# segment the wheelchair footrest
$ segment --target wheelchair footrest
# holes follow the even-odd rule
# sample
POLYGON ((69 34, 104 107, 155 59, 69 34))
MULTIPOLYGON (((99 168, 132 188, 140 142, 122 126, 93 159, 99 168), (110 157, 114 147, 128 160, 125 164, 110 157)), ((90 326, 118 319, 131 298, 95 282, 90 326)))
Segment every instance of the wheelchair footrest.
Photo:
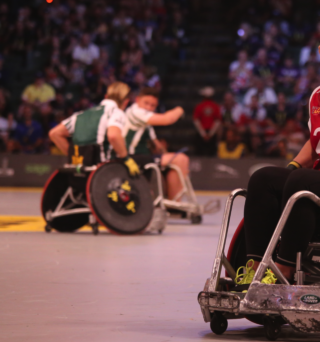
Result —
POLYGON ((243 295, 239 293, 223 292, 211 292, 201 291, 198 296, 198 302, 202 308, 207 308, 211 311, 222 311, 231 312, 236 313, 234 312, 239 312, 240 300, 243 295))

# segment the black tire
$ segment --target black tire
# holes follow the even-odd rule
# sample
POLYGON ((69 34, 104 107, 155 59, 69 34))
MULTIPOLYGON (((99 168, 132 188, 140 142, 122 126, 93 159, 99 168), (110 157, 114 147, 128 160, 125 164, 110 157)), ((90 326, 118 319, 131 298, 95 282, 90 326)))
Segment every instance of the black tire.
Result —
POLYGON ((194 224, 198 224, 202 223, 202 216, 200 215, 191 215, 191 223, 194 224))
POLYGON ((281 326, 277 318, 273 318, 269 316, 265 316, 264 321, 264 325, 265 335, 268 340, 273 341, 277 340, 281 332, 281 326))
MULTIPOLYGON (((43 192, 41 204, 41 209, 43 217, 48 225, 52 228, 62 233, 69 233, 73 232, 87 224, 89 221, 89 213, 74 214, 57 217, 49 221, 47 221, 46 213, 50 211, 52 212, 55 210, 61 199, 70 185, 70 180, 72 180, 72 176, 64 173, 60 173, 56 170, 50 177, 46 183, 43 192)), ((73 208, 86 208, 85 206, 81 205, 77 205, 73 208)))
POLYGON ((114 233, 123 234, 135 234, 143 232, 150 222, 153 215, 153 202, 149 185, 146 179, 143 175, 134 178, 130 176, 127 169, 124 165, 117 163, 108 163, 101 166, 90 175, 87 185, 86 193, 89 206, 97 221, 114 233), (130 189, 125 195, 127 200, 118 200, 119 196, 115 202, 110 199, 110 194, 119 190, 125 182, 130 189), (126 207, 127 201, 132 201, 135 206, 135 210, 131 212, 126 207))
POLYGON ((48 224, 46 224, 45 227, 45 231, 46 233, 50 233, 52 230, 51 226, 48 224))
POLYGON ((224 333, 227 330, 228 326, 228 322, 224 315, 223 314, 219 312, 214 312, 211 317, 210 327, 213 333, 217 334, 215 335, 220 335, 224 333))

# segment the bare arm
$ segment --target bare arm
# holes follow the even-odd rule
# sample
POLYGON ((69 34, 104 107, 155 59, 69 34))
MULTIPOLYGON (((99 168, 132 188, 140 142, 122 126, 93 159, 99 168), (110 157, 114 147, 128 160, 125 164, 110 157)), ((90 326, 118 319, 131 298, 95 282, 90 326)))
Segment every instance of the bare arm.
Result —
POLYGON ((110 126, 107 131, 107 137, 109 142, 112 146, 117 154, 118 158, 123 158, 127 156, 127 150, 124 138, 123 139, 122 133, 119 127, 115 126, 110 126))
POLYGON ((167 151, 162 144, 158 139, 154 139, 153 142, 157 151, 159 151, 162 155, 162 153, 166 153, 167 151))
POLYGON ((310 140, 308 140, 303 147, 296 157, 295 156, 294 161, 298 162, 302 167, 307 168, 312 168, 314 162, 317 158, 318 157, 316 153, 312 148, 310 140))
POLYGON ((163 114, 155 114, 150 117, 147 123, 148 124, 154 126, 165 126, 170 125, 174 123, 183 115, 184 111, 182 107, 176 107, 173 109, 168 111, 163 114))
POLYGON ((64 125, 60 124, 55 127, 49 131, 49 136, 51 140, 61 151, 64 155, 68 155, 69 143, 67 139, 70 135, 68 131, 64 125))
POLYGON ((203 128, 201 124, 200 120, 196 119, 194 119, 194 124, 197 130, 201 136, 202 137, 204 138, 207 137, 207 133, 206 132, 203 128))

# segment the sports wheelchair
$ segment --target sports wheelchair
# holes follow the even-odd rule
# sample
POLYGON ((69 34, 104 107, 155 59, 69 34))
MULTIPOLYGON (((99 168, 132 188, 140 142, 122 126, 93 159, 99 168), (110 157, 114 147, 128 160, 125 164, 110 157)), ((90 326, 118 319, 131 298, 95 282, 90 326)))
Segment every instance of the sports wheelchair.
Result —
POLYGON ((297 258, 295 278, 295 284, 291 285, 278 268, 273 260, 281 241, 281 234, 290 213, 296 201, 302 198, 308 198, 320 207, 320 198, 308 191, 300 191, 293 195, 286 204, 270 242, 247 293, 230 292, 230 287, 235 285, 234 281, 237 268, 246 264, 246 255, 243 224, 243 219, 240 223, 231 241, 227 256, 224 251, 228 232, 231 213, 234 200, 237 196, 246 196, 246 189, 237 189, 230 193, 226 203, 219 240, 211 276, 206 282, 203 291, 199 293, 198 299, 205 322, 210 322, 211 330, 216 334, 223 334, 228 326, 228 319, 234 319, 245 318, 257 324, 264 325, 265 336, 269 340, 274 341, 280 336, 282 324, 289 324, 294 330, 306 333, 320 333, 320 236, 315 236, 304 253, 297 253, 297 258), (281 284, 262 284, 261 281, 267 268, 271 268, 281 284), (222 265, 225 269, 225 277, 221 276, 222 265))
POLYGON ((143 175, 134 178, 130 177, 127 168, 121 163, 115 162, 100 163, 100 147, 95 145, 85 146, 74 146, 71 143, 69 151, 69 163, 53 173, 45 184, 41 202, 42 215, 47 223, 45 229, 49 233, 53 228, 60 232, 73 232, 85 225, 90 224, 95 235, 99 233, 99 224, 106 227, 112 232, 120 234, 134 234, 143 232, 148 226, 153 216, 153 202, 148 182, 143 175))
MULTIPOLYGON (((170 163, 165 166, 160 166, 156 163, 147 161, 153 160, 154 157, 134 155, 133 157, 143 171, 144 174, 149 182, 153 196, 155 206, 159 205, 162 209, 167 211, 168 216, 175 218, 189 219, 192 224, 201 224, 203 214, 215 213, 220 210, 220 199, 210 200, 204 205, 200 204, 198 201, 189 176, 185 176, 178 166, 170 163), (167 199, 167 184, 165 178, 166 173, 171 170, 177 172, 179 180, 181 184, 181 191, 172 199, 167 199)), ((181 152, 177 152, 171 161, 177 156, 181 152)))

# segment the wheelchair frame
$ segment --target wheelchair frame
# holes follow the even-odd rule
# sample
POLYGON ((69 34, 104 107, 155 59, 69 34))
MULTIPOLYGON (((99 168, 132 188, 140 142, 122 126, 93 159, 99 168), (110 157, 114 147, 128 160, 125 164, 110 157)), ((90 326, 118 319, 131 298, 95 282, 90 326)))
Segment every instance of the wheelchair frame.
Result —
POLYGON ((171 200, 165 198, 163 192, 161 172, 160 168, 157 164, 151 163, 145 166, 145 169, 153 168, 156 172, 157 180, 158 195, 154 202, 155 206, 161 203, 162 208, 178 210, 186 213, 186 218, 191 220, 193 224, 194 223, 200 223, 203 214, 216 212, 220 210, 220 200, 215 200, 216 204, 210 207, 213 202, 212 200, 205 206, 199 204, 190 179, 189 176, 184 176, 184 175, 179 167, 173 164, 166 165, 165 167, 176 171, 178 175, 182 188, 180 192, 171 200), (184 197, 187 201, 182 201, 184 197))
MULTIPOLYGON (((57 206, 53 212, 51 210, 45 213, 46 220, 49 222, 53 219, 59 217, 78 214, 87 213, 89 214, 89 225, 91 226, 93 234, 96 235, 99 233, 99 225, 96 219, 92 213, 87 202, 80 199, 74 197, 73 191, 71 186, 69 186, 57 206), (73 209, 73 205, 79 205, 79 204, 84 206, 87 208, 77 208, 73 209), (63 206, 67 199, 71 200, 70 204, 63 208, 63 206)), ((70 164, 66 164, 58 170, 61 172, 68 173, 74 173, 78 166, 70 164)), ((81 172, 89 173, 96 170, 98 166, 89 166, 85 167, 81 166, 81 172)), ((45 227, 45 232, 51 232, 52 229, 48 223, 45 227)))
POLYGON ((243 189, 236 189, 230 193, 226 203, 219 240, 211 276, 206 282, 204 289, 198 296, 198 300, 205 322, 211 322, 211 330, 219 335, 227 329, 227 319, 241 318, 255 314, 264 315, 264 324, 266 337, 270 340, 275 340, 279 335, 281 330, 279 318, 283 318, 295 330, 306 333, 320 333, 320 304, 320 285, 304 285, 305 274, 301 269, 301 253, 297 253, 297 268, 295 276, 296 285, 290 285, 271 257, 276 247, 288 217, 296 201, 302 198, 308 198, 320 207, 320 198, 308 191, 300 191, 291 196, 286 205, 279 220, 273 235, 261 262, 250 285, 247 293, 234 293, 221 290, 221 286, 227 284, 234 284, 236 273, 224 253, 234 199, 238 196, 246 197, 247 190, 243 189), (267 268, 271 268, 281 283, 272 285, 260 283, 267 268), (221 278, 220 273, 223 265, 231 278, 221 278))

